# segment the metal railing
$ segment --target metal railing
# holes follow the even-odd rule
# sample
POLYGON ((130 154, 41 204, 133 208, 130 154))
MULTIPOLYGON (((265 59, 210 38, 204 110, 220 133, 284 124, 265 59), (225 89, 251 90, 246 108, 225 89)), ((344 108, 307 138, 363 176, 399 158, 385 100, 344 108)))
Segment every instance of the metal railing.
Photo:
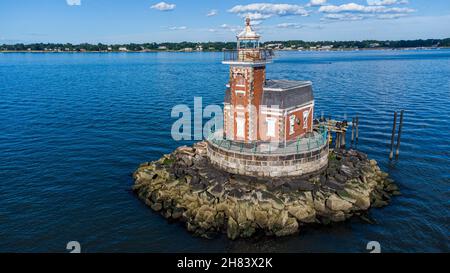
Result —
POLYGON ((225 50, 224 53, 224 59, 222 59, 226 62, 232 61, 241 62, 253 62, 270 61, 274 55, 273 50, 269 49, 242 49, 240 50, 225 50))
POLYGON ((243 142, 228 140, 223 138, 223 133, 221 132, 212 133, 206 138, 209 142, 220 148, 235 152, 246 154, 260 154, 264 155, 268 154, 273 155, 287 155, 298 154, 320 150, 326 145, 328 145, 328 131, 324 128, 321 129, 308 134, 307 136, 300 137, 294 140, 283 142, 273 142, 261 141, 243 142))

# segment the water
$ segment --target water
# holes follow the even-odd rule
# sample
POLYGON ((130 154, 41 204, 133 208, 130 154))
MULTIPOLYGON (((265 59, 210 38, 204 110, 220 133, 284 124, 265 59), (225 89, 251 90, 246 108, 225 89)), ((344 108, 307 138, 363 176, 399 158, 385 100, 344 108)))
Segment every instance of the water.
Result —
POLYGON ((180 224, 170 224, 142 204, 129 190, 133 182, 130 175, 141 162, 155 160, 182 144, 171 139, 171 108, 178 104, 193 105, 193 96, 203 97, 203 104, 220 104, 223 100, 229 69, 220 63, 222 55, 218 53, 80 54, 0 54, 0 252, 64 252, 68 241, 78 240, 85 252, 308 252, 365 252, 367 241, 378 240, 384 252, 433 252, 450 251, 449 233, 450 213, 450 50, 427 51, 375 51, 365 52, 279 53, 276 62, 268 67, 268 78, 307 80, 313 81, 316 99, 316 115, 323 113, 338 118, 360 116, 360 142, 358 148, 376 160, 398 183, 403 194, 385 208, 372 210, 371 215, 378 223, 372 226, 357 219, 330 227, 305 227, 299 235, 285 238, 271 238, 230 241, 223 236, 212 240, 193 237, 180 224), (393 110, 406 109, 400 161, 389 163, 388 156, 393 110))

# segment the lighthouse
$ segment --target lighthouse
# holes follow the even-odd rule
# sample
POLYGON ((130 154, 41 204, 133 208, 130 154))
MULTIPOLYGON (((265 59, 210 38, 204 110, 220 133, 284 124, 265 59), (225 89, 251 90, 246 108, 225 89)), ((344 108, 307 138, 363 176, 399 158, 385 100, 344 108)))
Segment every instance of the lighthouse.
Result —
POLYGON ((260 139, 258 132, 258 113, 262 102, 263 90, 266 79, 266 64, 271 63, 272 51, 264 49, 260 47, 260 36, 252 28, 250 18, 246 18, 246 25, 243 31, 237 35, 237 49, 232 51, 225 52, 224 63, 230 66, 230 77, 225 102, 224 120, 225 136, 227 139, 247 142, 260 139))
POLYGON ((328 151, 327 132, 322 128, 314 128, 314 108, 315 104, 311 81, 285 80, 268 79, 266 75, 266 66, 272 62, 274 54, 272 50, 264 48, 260 42, 261 37, 252 27, 250 18, 246 18, 244 30, 238 34, 236 49, 224 52, 223 64, 229 65, 229 81, 226 85, 224 104, 224 122, 223 131, 216 132, 208 136, 208 155, 212 164, 231 173, 260 177, 270 177, 299 176, 318 171, 326 167, 328 163, 328 151))

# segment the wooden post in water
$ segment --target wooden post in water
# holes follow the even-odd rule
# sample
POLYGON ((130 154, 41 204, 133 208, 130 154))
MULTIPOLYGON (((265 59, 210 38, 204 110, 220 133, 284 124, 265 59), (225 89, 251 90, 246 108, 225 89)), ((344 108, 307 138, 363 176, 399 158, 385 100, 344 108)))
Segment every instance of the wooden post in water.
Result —
POLYGON ((351 142, 353 145, 354 139, 354 132, 355 122, 355 118, 352 118, 352 122, 351 135, 351 142))
POLYGON ((341 149, 340 148, 340 133, 338 132, 336 132, 335 146, 335 150, 341 149))
POLYGON ((346 129, 343 129, 341 135, 340 147, 341 147, 345 149, 346 143, 346 129))
POLYGON ((358 142, 359 138, 359 118, 360 117, 356 116, 356 142, 358 142))
POLYGON ((395 134, 396 129, 397 113, 395 110, 394 115, 394 119, 392 132, 391 141, 391 146, 389 158, 391 160, 393 159, 394 151, 393 152, 394 148, 395 134))
POLYGON ((401 110, 400 119, 399 129, 398 134, 397 143, 396 154, 396 158, 398 158, 399 154, 401 138, 403 123, 404 114, 404 110, 401 110))

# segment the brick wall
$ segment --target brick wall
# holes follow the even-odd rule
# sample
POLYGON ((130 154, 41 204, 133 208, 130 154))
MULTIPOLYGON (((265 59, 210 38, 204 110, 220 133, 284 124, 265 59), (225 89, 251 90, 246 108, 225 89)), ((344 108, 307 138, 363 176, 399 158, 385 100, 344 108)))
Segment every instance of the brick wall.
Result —
POLYGON ((312 131, 313 115, 313 110, 314 112, 313 106, 309 106, 302 108, 291 113, 288 113, 285 119, 285 130, 286 140, 292 140, 305 135, 307 132, 311 132, 312 131), (300 124, 299 125, 296 121, 294 124, 294 133, 290 135, 290 119, 293 114, 296 118, 296 119, 300 120, 300 124), (309 111, 309 114, 306 126, 306 128, 304 128, 303 114, 305 111, 309 111))

